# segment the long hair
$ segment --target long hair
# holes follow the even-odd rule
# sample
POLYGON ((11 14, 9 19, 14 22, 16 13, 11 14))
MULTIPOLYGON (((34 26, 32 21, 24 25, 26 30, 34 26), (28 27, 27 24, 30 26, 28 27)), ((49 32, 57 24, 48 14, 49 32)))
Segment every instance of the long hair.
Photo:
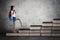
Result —
POLYGON ((14 6, 11 6, 11 8, 9 14, 9 18, 11 15, 11 10, 13 10, 14 6))

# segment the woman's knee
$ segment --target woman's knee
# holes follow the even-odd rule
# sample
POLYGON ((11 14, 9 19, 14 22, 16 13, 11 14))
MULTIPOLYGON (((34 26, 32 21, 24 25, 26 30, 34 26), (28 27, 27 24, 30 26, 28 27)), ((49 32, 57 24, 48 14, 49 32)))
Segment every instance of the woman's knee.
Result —
POLYGON ((18 17, 17 20, 20 20, 18 17))

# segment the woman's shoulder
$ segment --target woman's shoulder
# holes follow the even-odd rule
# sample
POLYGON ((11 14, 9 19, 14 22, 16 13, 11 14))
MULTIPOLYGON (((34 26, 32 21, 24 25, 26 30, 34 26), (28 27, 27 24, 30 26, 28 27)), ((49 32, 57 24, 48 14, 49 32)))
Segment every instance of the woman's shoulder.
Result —
POLYGON ((13 10, 11 10, 11 13, 13 13, 13 10))

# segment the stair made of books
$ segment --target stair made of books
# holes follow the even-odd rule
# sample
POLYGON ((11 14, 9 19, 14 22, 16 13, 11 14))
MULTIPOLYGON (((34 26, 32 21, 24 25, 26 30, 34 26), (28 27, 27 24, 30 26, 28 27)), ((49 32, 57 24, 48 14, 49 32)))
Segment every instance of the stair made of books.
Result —
POLYGON ((42 25, 30 25, 30 28, 21 28, 17 31, 19 31, 19 33, 6 33, 6 36, 60 36, 60 19, 56 18, 54 19, 53 20, 53 21, 48 22, 44 21, 46 22, 42 22, 42 25))

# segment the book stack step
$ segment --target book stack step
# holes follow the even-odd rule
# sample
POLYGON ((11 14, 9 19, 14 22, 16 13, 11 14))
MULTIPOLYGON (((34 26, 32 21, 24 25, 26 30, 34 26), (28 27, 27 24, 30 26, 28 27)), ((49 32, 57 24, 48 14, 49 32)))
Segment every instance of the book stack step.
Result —
POLYGON ((30 36, 40 36, 40 33, 42 25, 30 25, 30 36))
POLYGON ((19 32, 21 35, 22 36, 29 36, 30 32, 30 28, 21 28, 20 27, 19 32))
POLYGON ((52 32, 52 36, 59 36, 60 34, 60 18, 57 18, 53 19, 53 25, 52 32))

